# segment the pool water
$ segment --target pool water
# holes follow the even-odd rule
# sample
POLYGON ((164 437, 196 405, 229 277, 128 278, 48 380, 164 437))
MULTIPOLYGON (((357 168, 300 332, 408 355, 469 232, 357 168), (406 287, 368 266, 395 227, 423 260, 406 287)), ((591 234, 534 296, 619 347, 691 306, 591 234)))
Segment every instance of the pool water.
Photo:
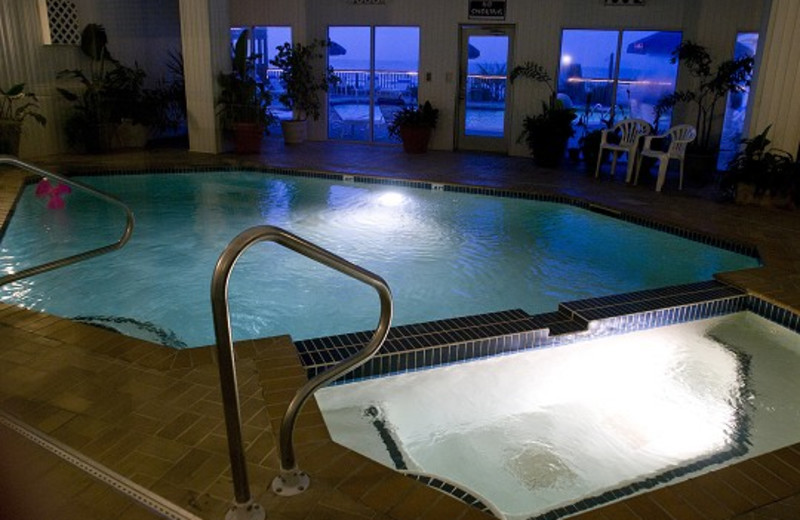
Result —
POLYGON ((510 519, 520 520, 551 512, 553 519, 578 511, 567 505, 578 503, 588 510, 590 497, 594 506, 661 484, 692 476, 688 464, 705 469, 760 454, 800 441, 800 379, 800 335, 747 311, 737 314, 461 364, 323 388, 315 394, 333 440, 396 470, 399 459, 410 472, 431 474, 455 484, 490 503, 510 519))
MULTIPOLYGON (((387 279, 395 298, 395 325, 520 308, 533 314, 555 310, 558 302, 711 279, 714 273, 757 266, 755 259, 562 204, 350 182, 339 182, 254 172, 155 174, 86 177, 79 180, 120 198, 133 209, 137 222, 131 241, 122 250, 0 288, 0 300, 61 316, 110 326, 129 334, 180 348, 213 344, 213 328, 210 305, 210 281, 217 258, 229 241, 248 227, 265 224, 280 226, 387 279)), ((379 302, 373 289, 273 244, 258 244, 241 257, 230 279, 230 302, 234 340, 288 334, 301 339, 372 329, 378 322, 379 302)), ((68 196, 64 210, 49 210, 30 185, 21 198, 0 244, 0 268, 6 273, 115 241, 125 224, 118 209, 76 191, 68 196)))

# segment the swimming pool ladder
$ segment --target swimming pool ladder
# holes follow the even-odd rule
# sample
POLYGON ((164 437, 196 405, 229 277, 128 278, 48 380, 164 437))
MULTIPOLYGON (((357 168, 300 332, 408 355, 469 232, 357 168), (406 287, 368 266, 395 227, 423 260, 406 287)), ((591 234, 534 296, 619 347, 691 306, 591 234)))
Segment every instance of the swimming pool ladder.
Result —
POLYGON ((222 396, 235 498, 235 502, 226 515, 226 520, 260 520, 266 517, 262 507, 251 499, 241 429, 241 421, 228 301, 228 285, 231 272, 239 257, 250 247, 259 242, 270 241, 294 251, 372 287, 378 292, 381 307, 378 325, 366 347, 333 367, 309 380, 296 392, 283 417, 279 434, 279 451, 281 472, 272 482, 272 491, 283 496, 296 495, 308 488, 310 480, 307 474, 299 469, 294 453, 293 434, 297 416, 305 403, 320 387, 368 361, 382 345, 389 331, 393 307, 391 290, 381 277, 350 262, 285 230, 274 226, 262 225, 247 229, 233 239, 219 257, 211 282, 211 298, 222 396))
POLYGON ((62 183, 89 193, 121 208, 126 216, 126 226, 120 238, 114 243, 77 254, 51 261, 0 277, 0 286, 75 263, 100 255, 119 249, 127 243, 133 231, 134 223, 134 217, 132 211, 123 203, 114 197, 61 175, 49 172, 11 156, 0 155, 0 165, 6 164, 14 166, 46 178, 56 179, 62 183))

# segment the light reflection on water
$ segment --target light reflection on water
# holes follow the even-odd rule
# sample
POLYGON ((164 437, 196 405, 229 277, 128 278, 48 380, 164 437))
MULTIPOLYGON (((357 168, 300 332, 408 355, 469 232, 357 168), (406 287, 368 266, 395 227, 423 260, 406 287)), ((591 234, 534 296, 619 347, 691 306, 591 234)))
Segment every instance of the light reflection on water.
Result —
MULTIPOLYGON (((553 311, 559 302, 708 279, 716 272, 755 266, 753 259, 618 221, 565 205, 366 184, 347 183, 240 172, 92 177, 83 181, 117 196, 132 207, 137 220, 132 240, 123 250, 1 289, 0 298, 61 316, 115 316, 147 323, 173 333, 190 347, 213 343, 209 296, 210 278, 218 256, 232 238, 250 226, 265 224, 280 226, 386 278, 395 296, 395 325, 518 308, 534 313, 553 311), (396 198, 394 205, 386 205, 387 192, 396 198)), ((241 257, 231 278, 230 291, 234 340, 291 333, 295 340, 375 328, 379 306, 374 290, 273 244, 257 244, 241 257)), ((64 211, 48 210, 32 195, 32 186, 20 201, 2 242, 0 269, 8 271, 115 241, 125 220, 118 211, 79 193, 70 194, 64 211)))

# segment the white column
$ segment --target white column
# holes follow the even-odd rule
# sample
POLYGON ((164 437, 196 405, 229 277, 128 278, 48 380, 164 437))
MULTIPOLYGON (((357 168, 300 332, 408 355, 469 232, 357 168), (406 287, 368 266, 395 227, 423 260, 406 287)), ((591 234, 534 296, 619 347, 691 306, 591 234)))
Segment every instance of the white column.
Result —
POLYGON ((754 85, 753 107, 749 125, 749 135, 754 136, 761 132, 768 125, 772 125, 769 135, 773 146, 789 152, 794 155, 797 151, 800 140, 800 58, 800 3, 796 0, 772 0, 765 24, 766 30, 762 30, 758 45, 761 56, 757 80, 754 85))
POLYGON ((217 76, 219 72, 230 68, 230 46, 228 0, 180 0, 181 36, 187 104, 187 120, 190 150, 195 152, 218 153, 222 150, 221 130, 216 116, 217 76))

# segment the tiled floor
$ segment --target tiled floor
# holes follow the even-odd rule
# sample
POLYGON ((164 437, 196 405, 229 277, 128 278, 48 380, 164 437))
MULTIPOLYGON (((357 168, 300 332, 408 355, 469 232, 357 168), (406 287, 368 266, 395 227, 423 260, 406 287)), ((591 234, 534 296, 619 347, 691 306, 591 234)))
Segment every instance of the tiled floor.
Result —
MULTIPOLYGON (((212 348, 178 352, 90 327, 7 306, 0 306, 0 408, 205 519, 221 518, 232 496, 214 353, 212 348)), ((104 156, 49 157, 34 161, 37 165, 62 171, 212 167, 222 164, 285 167, 560 193, 675 225, 758 246, 766 267, 719 275, 722 279, 781 305, 800 311, 800 212, 768 208, 715 204, 710 188, 677 192, 672 178, 661 195, 654 192, 651 185, 627 186, 619 178, 595 180, 578 171, 537 170, 529 159, 439 152, 418 156, 405 155, 398 148, 334 143, 309 143, 292 148, 270 139, 260 157, 219 156, 162 150, 117 153, 104 156)), ((246 449, 251 488, 272 519, 404 518, 482 518, 486 515, 333 444, 312 401, 302 413, 296 437, 299 463, 313 478, 310 491, 293 498, 278 498, 265 491, 278 467, 273 433, 289 398, 305 378, 288 337, 238 344, 237 353, 246 449)), ((738 465, 577 516, 582 519, 724 519, 750 520, 800 518, 800 446, 796 445, 738 465)), ((145 513, 102 485, 88 485, 84 477, 62 476, 57 462, 39 452, 40 448, 0 428, 0 490, 14 490, 14 518, 41 518, 42 509, 19 509, 49 488, 65 496, 79 495, 83 499, 54 502, 62 518, 146 518, 145 513), (21 478, 20 465, 34 476, 21 478)), ((0 173, 0 219, 12 208, 22 176, 3 169, 0 173)), ((0 500, 0 519, 8 516, 11 501, 0 500)))

